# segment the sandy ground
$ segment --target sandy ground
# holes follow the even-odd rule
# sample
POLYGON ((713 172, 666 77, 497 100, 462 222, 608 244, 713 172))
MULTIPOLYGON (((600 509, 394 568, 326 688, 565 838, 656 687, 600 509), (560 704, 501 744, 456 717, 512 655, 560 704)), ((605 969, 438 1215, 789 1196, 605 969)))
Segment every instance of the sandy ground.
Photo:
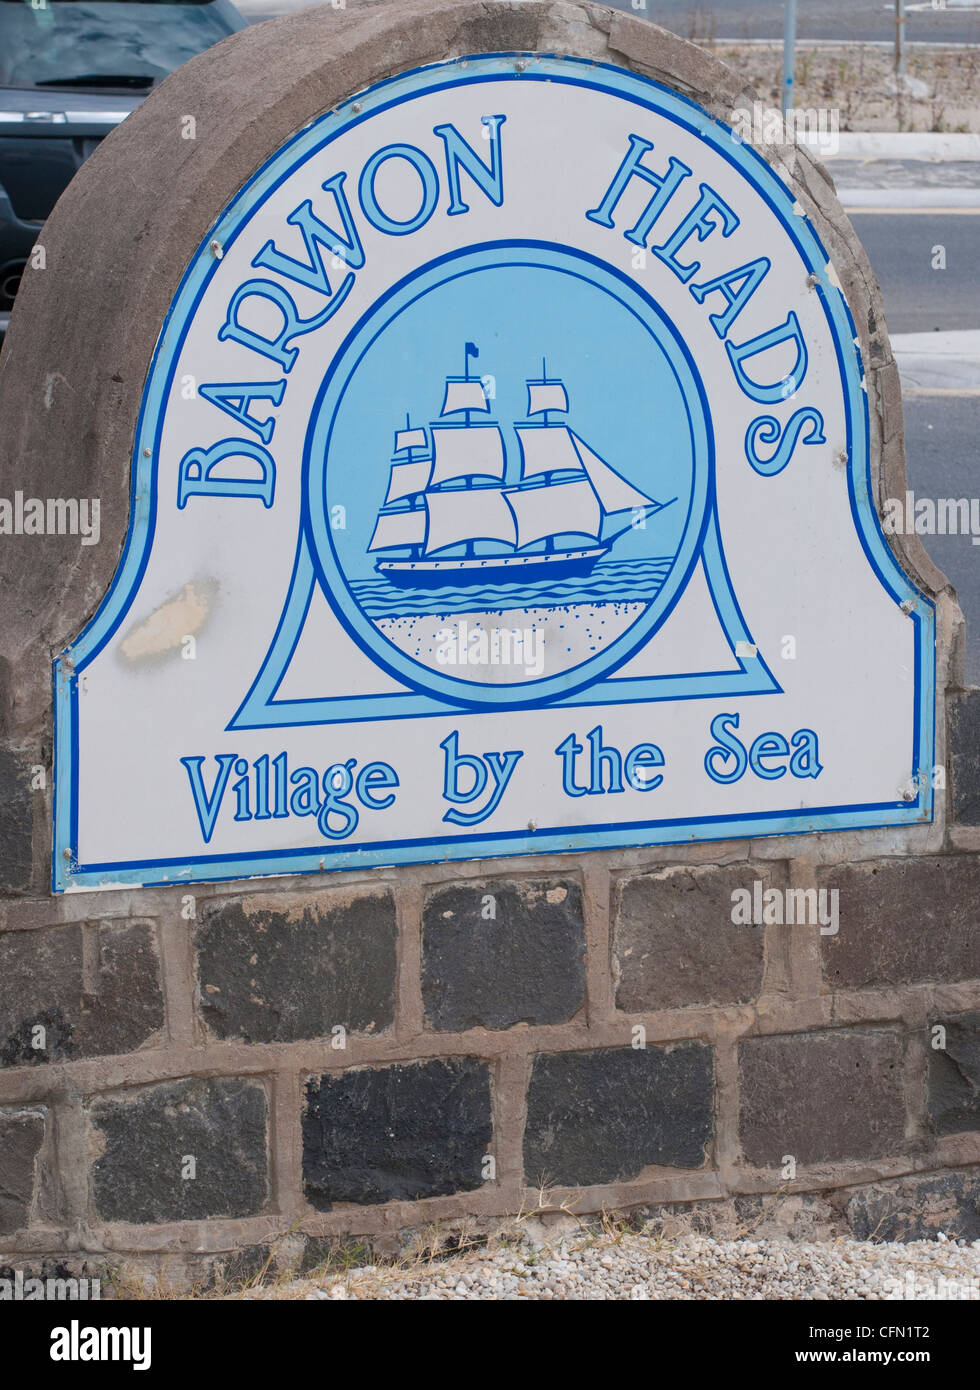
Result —
POLYGON ((646 603, 600 602, 445 616, 403 616, 375 620, 379 631, 405 654, 439 671, 486 683, 506 683, 558 673, 603 649, 628 629, 645 609, 646 603))

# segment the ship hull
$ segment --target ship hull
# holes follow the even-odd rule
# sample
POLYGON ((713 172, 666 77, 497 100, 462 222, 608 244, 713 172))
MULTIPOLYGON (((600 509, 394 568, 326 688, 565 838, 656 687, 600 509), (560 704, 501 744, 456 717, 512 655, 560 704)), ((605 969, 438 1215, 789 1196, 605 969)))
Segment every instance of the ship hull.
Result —
POLYGON ((522 585, 543 580, 555 581, 588 575, 599 559, 608 553, 607 545, 574 551, 565 551, 527 556, 483 557, 461 560, 379 561, 376 567, 379 573, 391 583, 403 588, 427 588, 511 584, 522 585))

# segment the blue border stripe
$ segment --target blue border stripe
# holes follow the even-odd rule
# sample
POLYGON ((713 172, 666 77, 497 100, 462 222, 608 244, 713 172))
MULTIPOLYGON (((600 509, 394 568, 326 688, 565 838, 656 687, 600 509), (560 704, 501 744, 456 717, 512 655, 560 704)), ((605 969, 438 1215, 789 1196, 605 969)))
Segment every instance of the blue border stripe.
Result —
POLYGON ((716 153, 749 179, 784 227, 809 272, 815 274, 846 392, 849 504, 867 560, 888 594, 908 606, 915 636, 915 694, 912 768, 921 772, 914 802, 737 816, 679 822, 646 822, 494 837, 465 836, 394 846, 379 844, 338 855, 328 847, 212 860, 190 858, 181 863, 211 867, 194 878, 229 879, 317 869, 328 861, 333 868, 419 861, 423 842, 433 858, 472 858, 476 854, 552 852, 636 843, 640 834, 653 836, 647 843, 676 843, 700 839, 916 824, 931 821, 936 686, 935 605, 910 582, 882 536, 872 501, 868 439, 868 407, 853 322, 843 293, 829 282, 827 254, 809 220, 792 214, 793 198, 758 152, 738 142, 729 128, 665 85, 616 67, 579 58, 494 53, 467 57, 465 72, 456 61, 431 65, 379 82, 293 136, 243 187, 207 234, 182 277, 158 339, 138 417, 133 459, 129 527, 117 574, 96 613, 75 642, 55 660, 53 674, 55 749, 52 890, 120 883, 188 881, 182 874, 161 876, 163 864, 77 865, 74 858, 78 840, 78 676, 115 633, 140 585, 150 554, 156 519, 156 470, 166 401, 188 325, 217 267, 208 245, 216 237, 227 249, 258 206, 304 161, 330 144, 337 135, 412 97, 461 85, 515 81, 557 82, 612 94, 671 120, 707 141, 716 153), (534 62, 525 72, 499 71, 502 61, 530 56, 534 62))

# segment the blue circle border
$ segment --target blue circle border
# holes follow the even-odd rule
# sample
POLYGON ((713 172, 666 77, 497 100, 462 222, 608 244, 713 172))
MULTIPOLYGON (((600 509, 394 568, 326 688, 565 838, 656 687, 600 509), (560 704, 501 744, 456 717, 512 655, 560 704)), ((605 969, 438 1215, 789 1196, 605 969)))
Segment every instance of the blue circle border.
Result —
POLYGON ((317 577, 342 627, 364 652, 394 678, 423 693, 475 708, 524 708, 578 692, 626 663, 667 619, 685 589, 699 556, 713 498, 713 448, 706 396, 690 353, 673 323, 647 292, 623 273, 579 249, 542 242, 508 241, 471 245, 425 264, 396 283, 367 310, 338 349, 315 400, 303 458, 303 523, 317 577), (352 596, 333 543, 325 491, 331 437, 337 408, 364 355, 389 324, 417 298, 463 275, 506 266, 527 266, 567 273, 599 286, 640 322, 666 358, 685 402, 692 455, 692 486, 683 535, 668 578, 643 615, 603 651, 552 676, 521 685, 496 686, 441 674, 401 653, 367 619, 352 596), (644 305, 645 315, 616 291, 618 284, 644 305), (700 400, 700 414, 692 416, 690 400, 700 400), (324 459, 324 473, 314 466, 313 459, 324 459), (651 326, 651 318, 664 333, 651 326))

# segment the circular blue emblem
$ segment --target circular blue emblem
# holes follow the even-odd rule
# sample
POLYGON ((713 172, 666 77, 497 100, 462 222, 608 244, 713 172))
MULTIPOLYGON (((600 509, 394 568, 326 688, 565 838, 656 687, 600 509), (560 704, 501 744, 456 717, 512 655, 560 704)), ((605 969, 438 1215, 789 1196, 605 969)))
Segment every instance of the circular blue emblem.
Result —
POLYGON ((496 707, 542 703, 585 687, 622 666, 667 618, 698 559, 712 490, 710 435, 702 388, 677 330, 635 280, 577 250, 536 242, 504 242, 471 247, 419 268, 374 304, 350 333, 323 380, 308 430, 304 460, 307 532, 320 583, 343 626, 372 659, 405 685, 452 702, 496 707))

